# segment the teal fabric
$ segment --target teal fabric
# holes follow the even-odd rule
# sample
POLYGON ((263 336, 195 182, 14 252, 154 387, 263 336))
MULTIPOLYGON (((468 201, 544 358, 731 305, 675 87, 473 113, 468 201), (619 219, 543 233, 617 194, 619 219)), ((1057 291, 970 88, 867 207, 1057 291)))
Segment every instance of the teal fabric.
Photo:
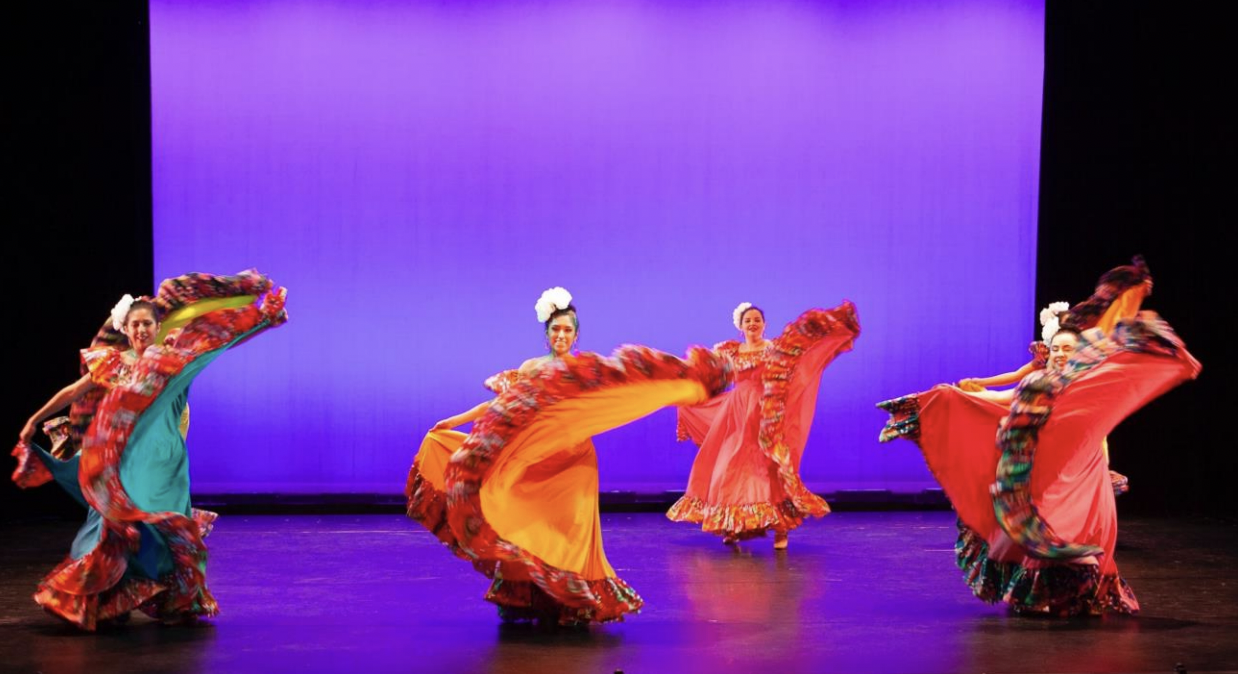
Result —
MULTIPOLYGON (((219 349, 201 355, 171 379, 159 396, 137 421, 121 456, 120 477, 123 487, 135 505, 145 512, 172 512, 191 517, 190 486, 186 445, 180 433, 179 422, 187 404, 190 384, 210 363, 230 347, 253 332, 253 330, 219 349)), ((88 509, 87 518, 74 539, 70 552, 72 559, 80 559, 97 546, 104 528, 103 516, 86 503, 78 478, 78 456, 62 462, 32 443, 32 450, 53 475, 55 481, 72 497, 88 509)), ((140 522, 137 526, 141 536, 139 552, 130 558, 126 576, 156 579, 171 572, 173 568, 171 553, 162 535, 152 526, 140 522)))

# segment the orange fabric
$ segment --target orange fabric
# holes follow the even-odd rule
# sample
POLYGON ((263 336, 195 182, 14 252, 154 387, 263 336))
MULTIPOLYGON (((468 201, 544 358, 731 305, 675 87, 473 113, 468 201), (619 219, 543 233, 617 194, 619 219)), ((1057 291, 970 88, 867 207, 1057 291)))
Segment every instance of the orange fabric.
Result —
MULTIPOLYGON (((500 537, 556 568, 576 573, 588 580, 616 577, 603 551, 598 505, 598 479, 596 454, 589 436, 614 428, 669 405, 699 403, 707 397, 702 384, 687 380, 650 382, 586 393, 551 406, 513 440, 487 473, 481 488, 482 507, 486 520, 500 537)), ((503 578, 518 579, 524 575, 517 565, 503 564, 503 578)))
MULTIPOLYGON (((641 609, 644 600, 605 561, 597 512, 597 466, 589 436, 615 428, 668 405, 696 404, 726 388, 731 374, 725 360, 704 349, 694 348, 682 359, 642 346, 624 346, 609 357, 584 352, 556 360, 517 379, 492 402, 448 462, 442 478, 447 490, 438 493, 416 464, 410 472, 405 492, 409 494, 408 513, 493 582, 485 598, 497 604, 504 619, 558 620, 562 624, 616 621, 641 609)), ((428 471, 435 462, 421 461, 428 471)))
POLYGON ((1107 335, 1111 334, 1118 321, 1124 318, 1134 317, 1139 310, 1142 302, 1146 295, 1146 289, 1142 284, 1124 291, 1110 306, 1098 321, 1095 327, 1107 335))
POLYGON ((463 443, 468 436, 464 433, 452 430, 431 430, 425 437, 414 460, 414 466, 431 486, 438 491, 443 492, 446 488, 444 477, 447 465, 452 455, 463 443))

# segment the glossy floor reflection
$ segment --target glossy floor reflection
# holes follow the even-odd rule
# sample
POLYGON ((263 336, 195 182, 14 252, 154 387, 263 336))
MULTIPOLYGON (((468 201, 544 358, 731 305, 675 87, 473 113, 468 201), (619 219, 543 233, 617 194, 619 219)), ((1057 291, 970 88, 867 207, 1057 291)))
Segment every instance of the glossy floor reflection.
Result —
POLYGON ((1171 672, 1179 661, 1191 672, 1238 670, 1238 539, 1236 526, 1212 520, 1124 520, 1117 560, 1145 608, 1138 618, 1056 620, 1020 618, 972 599, 953 563, 954 519, 949 512, 846 513, 812 522, 792 535, 790 551, 775 553, 768 538, 726 549, 716 539, 652 513, 603 515, 606 549, 615 568, 646 598, 646 610, 624 623, 558 632, 499 624, 492 606, 480 600, 486 581, 413 523, 399 516, 223 516, 210 540, 209 579, 224 613, 205 626, 168 629, 138 617, 127 626, 91 635, 77 633, 39 610, 29 598, 35 583, 64 554, 76 526, 60 521, 4 525, 0 569, 0 670, 39 672, 319 672, 627 672, 1171 672))

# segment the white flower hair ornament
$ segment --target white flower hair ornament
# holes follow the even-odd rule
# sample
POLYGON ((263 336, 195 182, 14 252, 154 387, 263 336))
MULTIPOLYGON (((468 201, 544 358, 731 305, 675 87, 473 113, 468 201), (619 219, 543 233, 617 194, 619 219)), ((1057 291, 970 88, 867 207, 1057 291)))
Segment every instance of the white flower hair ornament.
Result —
POLYGON ((123 332, 126 319, 131 306, 134 302, 135 298, 129 294, 125 294, 111 310, 111 315, 112 327, 118 332, 123 332))
POLYGON ((1041 335, 1044 343, 1048 345, 1054 336, 1060 329, 1060 321, 1059 316, 1069 310, 1070 306, 1068 302, 1061 301, 1052 303, 1045 308, 1041 310, 1039 317, 1040 322, 1043 327, 1041 335))
POLYGON ((554 287, 543 292, 541 296, 535 305, 538 321, 540 323, 544 323, 549 320, 552 314, 556 311, 567 309, 571 305, 572 295, 565 289, 561 287, 554 287))
POLYGON ((741 329, 741 320, 744 313, 753 306, 751 302, 742 302, 733 310, 733 323, 736 329, 741 329))

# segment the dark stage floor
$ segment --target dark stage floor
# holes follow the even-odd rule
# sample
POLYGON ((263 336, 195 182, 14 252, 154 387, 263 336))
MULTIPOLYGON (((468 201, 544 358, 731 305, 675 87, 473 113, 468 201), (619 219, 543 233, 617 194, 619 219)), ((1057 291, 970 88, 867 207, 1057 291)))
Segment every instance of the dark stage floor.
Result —
POLYGON ((167 628, 138 617, 127 626, 90 635, 77 633, 38 609, 29 597, 35 583, 66 552, 76 524, 59 521, 0 525, 4 543, 0 556, 0 670, 35 672, 415 672, 728 672, 1172 672, 1179 661, 1191 672, 1238 670, 1238 528, 1226 522, 1192 520, 1124 520, 1118 561, 1145 609, 1139 617, 1061 620, 1018 618, 972 599, 953 564, 954 520, 950 512, 843 512, 809 523, 792 537, 790 551, 775 554, 769 539, 748 542, 735 551, 685 525, 672 524, 656 513, 604 514, 607 553, 618 570, 647 600, 645 611, 624 623, 551 633, 527 626, 500 626, 492 606, 480 600, 487 582, 411 521, 392 515, 282 516, 224 516, 209 540, 212 557, 208 576, 224 613, 203 627, 167 628))

